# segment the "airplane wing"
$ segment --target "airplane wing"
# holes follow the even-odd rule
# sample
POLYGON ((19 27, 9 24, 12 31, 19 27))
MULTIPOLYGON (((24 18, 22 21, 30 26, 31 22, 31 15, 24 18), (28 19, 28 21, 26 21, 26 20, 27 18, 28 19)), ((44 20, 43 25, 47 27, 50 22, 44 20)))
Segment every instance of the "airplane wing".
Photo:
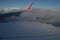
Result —
POLYGON ((32 4, 34 3, 32 3, 24 10, 15 12, 11 12, 2 14, 0 14, 0 18, 4 18, 14 16, 19 16, 19 14, 23 13, 21 12, 26 12, 32 8, 32 4))

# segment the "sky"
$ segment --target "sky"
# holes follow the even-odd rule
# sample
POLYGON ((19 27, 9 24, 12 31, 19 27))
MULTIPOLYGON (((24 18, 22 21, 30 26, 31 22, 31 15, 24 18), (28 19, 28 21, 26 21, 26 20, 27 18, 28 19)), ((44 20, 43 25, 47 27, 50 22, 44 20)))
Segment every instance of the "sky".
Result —
POLYGON ((31 3, 33 2, 33 7, 36 8, 51 8, 56 9, 60 9, 60 0, 0 0, 0 8, 21 8, 26 7, 31 3))

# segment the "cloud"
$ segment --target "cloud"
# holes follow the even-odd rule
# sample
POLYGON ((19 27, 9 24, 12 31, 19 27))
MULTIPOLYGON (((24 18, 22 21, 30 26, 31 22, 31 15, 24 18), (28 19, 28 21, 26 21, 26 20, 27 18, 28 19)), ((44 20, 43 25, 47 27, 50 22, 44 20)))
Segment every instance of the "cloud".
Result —
POLYGON ((19 8, 1 8, 0 11, 0 13, 4 13, 11 12, 23 10, 19 8))
POLYGON ((60 20, 60 12, 55 10, 47 9, 41 9, 37 10, 39 9, 35 10, 34 8, 35 11, 31 14, 36 13, 34 14, 36 17, 36 21, 43 22, 41 23, 53 24, 55 27, 57 23, 59 26, 60 20))
MULTIPOLYGON (((30 21, 30 22, 41 22, 41 23, 53 24, 53 25, 59 24, 60 23, 60 12, 55 10, 51 10, 52 9, 34 8, 28 12, 25 12, 21 14, 21 16, 18 17, 11 17, 11 18, 7 18, 7 19, 10 19, 8 21, 12 21, 13 18, 13 22, 14 20, 16 21, 17 20, 17 21, 30 21), (15 20, 15 19, 17 19, 15 20)), ((14 11, 19 11, 17 9, 5 9, 5 10, 0 10, 0 14, 1 12, 6 11, 6 12, 9 12, 10 11, 11 12, 12 10, 14 10, 14 11), (7 10, 7 11, 6 10, 7 10)))

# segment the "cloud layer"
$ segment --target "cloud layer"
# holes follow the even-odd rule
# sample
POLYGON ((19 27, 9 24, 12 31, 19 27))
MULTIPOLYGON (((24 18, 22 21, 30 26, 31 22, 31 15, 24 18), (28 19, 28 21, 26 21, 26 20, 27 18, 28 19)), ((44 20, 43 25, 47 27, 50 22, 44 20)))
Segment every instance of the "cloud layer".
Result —
MULTIPOLYGON (((18 17, 11 17, 11 18, 7 18, 8 20, 5 20, 5 21, 11 21, 11 19, 13 19, 13 21, 15 20, 15 21, 17 20, 17 21, 31 21, 31 22, 41 22, 41 23, 56 24, 56 23, 60 23, 60 12, 59 12, 60 10, 58 11, 57 10, 51 10, 51 9, 35 8, 29 11, 29 12, 25 12, 21 14, 21 16, 18 17), (16 19, 16 20, 15 19, 16 19)), ((0 13, 3 13, 3 12, 12 12, 12 11, 19 11, 19 9, 18 10, 17 9, 11 9, 9 10, 9 9, 5 9, 3 10, 1 8, 0 13)))

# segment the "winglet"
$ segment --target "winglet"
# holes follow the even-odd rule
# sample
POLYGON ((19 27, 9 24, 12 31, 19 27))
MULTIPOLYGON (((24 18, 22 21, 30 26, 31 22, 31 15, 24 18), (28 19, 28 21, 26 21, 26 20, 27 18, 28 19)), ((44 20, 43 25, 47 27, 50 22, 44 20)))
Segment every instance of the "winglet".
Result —
POLYGON ((33 4, 32 2, 26 9, 27 11, 31 9, 33 4))

